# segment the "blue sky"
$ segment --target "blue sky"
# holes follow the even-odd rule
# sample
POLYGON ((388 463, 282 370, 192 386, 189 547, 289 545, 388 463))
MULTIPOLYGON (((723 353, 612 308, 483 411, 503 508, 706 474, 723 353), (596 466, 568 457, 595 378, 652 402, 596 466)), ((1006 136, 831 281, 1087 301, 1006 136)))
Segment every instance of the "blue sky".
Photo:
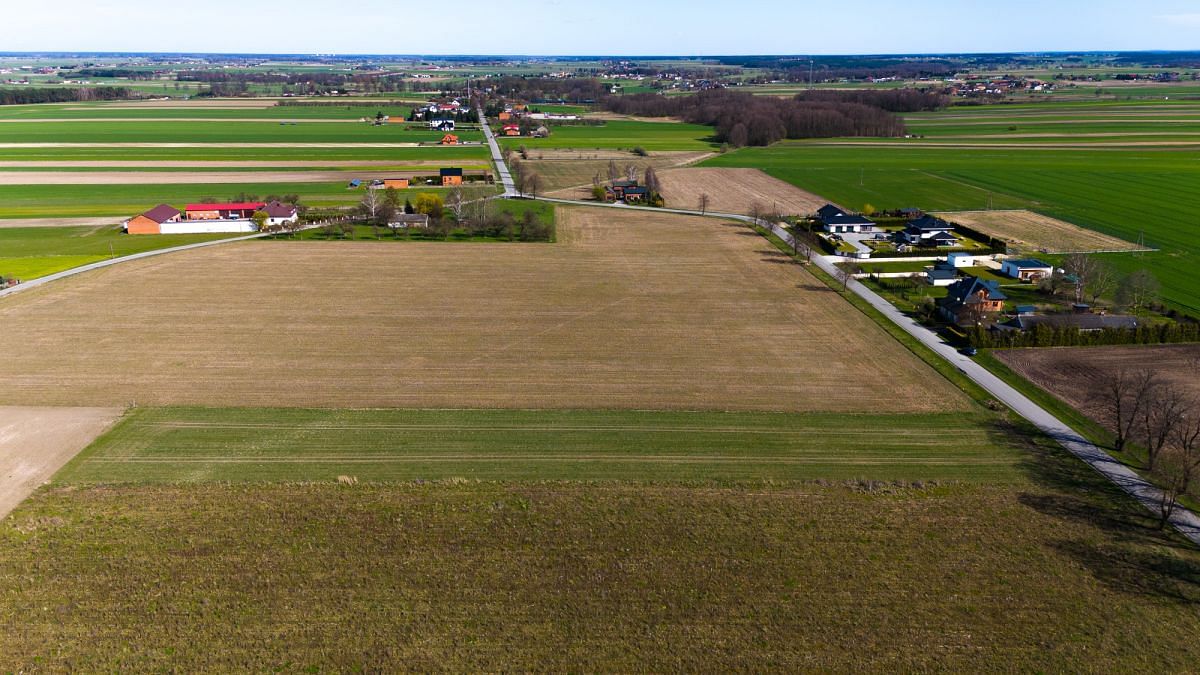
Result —
POLYGON ((646 0, 631 3, 570 0, 465 0, 444 2, 379 0, 66 0, 7 0, 0 12, 0 51, 165 51, 448 54, 836 54, 1169 49, 1200 49, 1200 1, 1154 0, 1135 2, 1112 0, 847 0, 842 2, 798 0, 646 0))

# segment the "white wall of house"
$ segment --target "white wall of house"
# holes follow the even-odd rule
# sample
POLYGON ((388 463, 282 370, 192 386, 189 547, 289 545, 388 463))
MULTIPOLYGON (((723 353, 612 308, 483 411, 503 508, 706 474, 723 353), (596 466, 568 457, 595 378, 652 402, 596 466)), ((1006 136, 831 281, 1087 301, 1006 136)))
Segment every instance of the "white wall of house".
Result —
POLYGON ((256 226, 251 220, 207 220, 199 221, 167 222, 160 225, 160 234, 195 234, 218 233, 252 233, 258 231, 256 226))
POLYGON ((279 225, 285 223, 290 223, 298 221, 298 215, 294 215, 286 218, 268 218, 267 223, 270 225, 279 225))

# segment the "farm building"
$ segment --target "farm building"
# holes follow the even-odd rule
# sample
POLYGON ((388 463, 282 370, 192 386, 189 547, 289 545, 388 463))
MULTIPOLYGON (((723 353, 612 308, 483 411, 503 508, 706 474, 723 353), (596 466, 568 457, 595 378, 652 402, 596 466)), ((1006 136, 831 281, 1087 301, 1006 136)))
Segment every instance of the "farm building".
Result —
POLYGON ((389 227, 402 229, 415 228, 428 228, 429 216, 426 214, 414 214, 398 213, 391 218, 388 224, 389 227))
POLYGON ((441 142, 440 140, 441 145, 458 145, 460 141, 458 136, 453 134, 447 134, 443 136, 441 142))
POLYGON ((176 223, 181 219, 182 215, 180 211, 166 204, 161 204, 144 213, 129 219, 122 224, 128 234, 160 234, 163 223, 176 223))
POLYGON ((1093 332, 1119 329, 1132 330, 1138 327, 1137 317, 1126 315, 1106 315, 1086 313, 1077 314, 1055 314, 1049 315, 1021 314, 1007 322, 995 326, 999 330, 1014 330, 1029 331, 1041 326, 1046 326, 1052 328, 1073 328, 1083 332, 1093 332))
POLYGON ((515 124, 505 124, 502 128, 503 136, 520 136, 520 127, 515 124))
POLYGON ((435 131, 450 132, 455 131, 456 125, 454 120, 450 119, 435 119, 429 121, 429 126, 431 130, 435 131))
POLYGON ((263 202, 237 202, 235 203, 208 203, 188 204, 185 209, 185 220, 192 221, 223 220, 249 220, 256 211, 267 205, 263 202))
POLYGON ((967 276, 955 282, 948 287, 948 295, 938 301, 939 311, 946 320, 961 325, 975 324, 990 316, 1002 311, 1007 296, 999 290, 999 282, 982 280, 973 276, 967 276))
POLYGON ((285 203, 275 200, 265 205, 261 210, 268 215, 267 225, 279 225, 286 222, 295 222, 299 219, 297 207, 293 204, 285 203))
POLYGON ((462 185, 463 181, 463 169, 459 168, 442 168, 440 171, 441 183, 443 187, 462 185))
POLYGON ((1036 282, 1053 274, 1053 265, 1034 259, 1016 259, 1002 261, 1001 273, 1007 276, 1029 282, 1036 282))
POLYGON ((410 178, 388 178, 383 180, 382 183, 379 187, 386 189, 390 188, 397 189, 408 189, 410 185, 410 178))
POLYGON ((641 190, 638 199, 645 197, 645 190, 641 188, 636 180, 615 180, 611 186, 605 186, 606 201, 612 202, 625 199, 629 191, 636 191, 641 190))
POLYGON ((855 233, 870 229, 874 226, 873 222, 862 216, 852 215, 833 205, 828 204, 817 211, 817 217, 826 231, 832 233, 855 233))
POLYGON ((924 276, 927 283, 935 287, 943 287, 952 285, 957 282, 958 278, 956 270, 944 263, 939 263, 934 267, 926 270, 924 276))

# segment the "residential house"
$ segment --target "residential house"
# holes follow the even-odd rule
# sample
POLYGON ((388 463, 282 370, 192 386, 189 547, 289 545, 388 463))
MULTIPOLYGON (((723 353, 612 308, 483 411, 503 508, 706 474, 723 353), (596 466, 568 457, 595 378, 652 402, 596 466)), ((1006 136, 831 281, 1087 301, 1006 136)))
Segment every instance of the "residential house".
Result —
POLYGON ((443 187, 463 185, 463 169, 459 168, 442 168, 440 171, 441 183, 443 187))
POLYGON ((385 178, 379 187, 386 189, 390 188, 400 190, 409 188, 410 184, 410 178, 385 178))
POLYGON ((1001 274, 1023 281, 1034 283, 1051 276, 1054 270, 1053 266, 1037 259, 1014 259, 1002 261, 1001 274))
POLYGON ((947 265, 954 269, 969 267, 973 266, 974 262, 974 258, 970 255, 966 253, 957 252, 948 254, 946 262, 947 265))
POLYGON ((458 145, 460 141, 458 136, 454 134, 445 134, 440 142, 441 145, 458 145))
POLYGON ((606 201, 612 202, 625 199, 626 191, 633 190, 639 188, 638 180, 614 180, 611 186, 605 186, 606 201))
POLYGON ((938 310, 946 320, 961 325, 972 325, 983 321, 987 318, 1002 311, 1007 296, 1000 291, 998 282, 983 280, 973 276, 967 276, 949 285, 947 296, 938 301, 938 310))
POLYGON ((451 132, 456 130, 455 121, 452 119, 433 119, 429 121, 429 126, 432 131, 451 132))
POLYGON ((875 226, 873 222, 862 216, 849 214, 834 205, 828 204, 817 211, 817 218, 822 224, 825 231, 832 233, 854 233, 871 230, 875 226))
POLYGON ((284 223, 293 223, 299 220, 297 205, 282 202, 275 200, 264 206, 261 210, 266 213, 268 218, 266 224, 269 225, 280 225, 284 223))
POLYGON ((924 273, 925 281, 932 286, 939 287, 944 287, 949 286, 957 282, 958 278, 957 271, 952 267, 947 266, 945 263, 939 263, 933 267, 927 269, 924 273))
POLYGON ((520 136, 521 132, 520 130, 520 126, 515 124, 505 124, 502 128, 502 132, 504 136, 520 136))
POLYGON ((903 231, 901 235, 906 244, 925 247, 933 247, 954 246, 958 244, 958 239, 953 234, 953 225, 939 218, 929 215, 925 215, 910 222, 903 231))
POLYGON ((166 204, 161 204, 139 215, 132 217, 123 223, 125 231, 130 234, 161 234, 161 226, 165 223, 175 223, 181 220, 182 214, 179 210, 166 204))
POLYGON ((627 203, 641 202, 644 201, 648 198, 648 192, 646 188, 642 187, 629 187, 624 189, 623 194, 623 200, 627 203))

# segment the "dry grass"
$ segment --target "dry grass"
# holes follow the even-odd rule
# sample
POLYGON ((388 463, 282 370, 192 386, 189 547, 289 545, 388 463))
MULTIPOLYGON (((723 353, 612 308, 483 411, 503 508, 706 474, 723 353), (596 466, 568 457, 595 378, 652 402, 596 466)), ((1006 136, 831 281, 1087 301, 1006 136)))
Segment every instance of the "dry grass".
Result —
POLYGON ((653 167, 661 173, 665 169, 693 164, 710 157, 712 153, 688 152, 656 152, 647 157, 640 157, 627 153, 598 150, 590 152, 531 150, 529 160, 523 160, 523 164, 538 173, 544 184, 543 190, 552 196, 564 198, 583 199, 590 198, 594 177, 598 175, 607 182, 610 161, 615 162, 623 175, 629 166, 635 167, 638 179, 642 178, 647 167, 653 167))
POLYGON ((18 294, 0 302, 0 321, 5 326, 6 358, 0 361, 0 403, 75 405, 182 404, 225 406, 759 409, 790 411, 918 412, 966 409, 968 399, 865 317, 746 228, 709 219, 578 207, 565 210, 559 218, 560 244, 372 242, 250 242, 203 249, 112 267, 18 294))
POLYGON ((706 193, 710 199, 708 209, 716 212, 746 214, 756 202, 767 212, 777 209, 780 214, 791 215, 811 214, 830 201, 770 176, 757 169, 741 168, 682 168, 659 172, 659 177, 662 184, 662 193, 669 208, 697 209, 700 196, 706 193))
POLYGON ((1089 416, 1102 423, 1106 422, 1103 407, 1094 395, 1099 392, 1105 381, 1122 369, 1128 372, 1147 370, 1153 371, 1166 382, 1177 385, 1200 400, 1200 345, 1182 345, 1121 346, 998 350, 993 354, 1007 366, 1089 416))
POLYGON ((1100 251, 1129 251, 1140 250, 1135 244, 1063 221, 1026 210, 1006 210, 1002 211, 976 211, 942 212, 935 215, 973 228, 1016 245, 1048 253, 1093 252, 1100 251))

